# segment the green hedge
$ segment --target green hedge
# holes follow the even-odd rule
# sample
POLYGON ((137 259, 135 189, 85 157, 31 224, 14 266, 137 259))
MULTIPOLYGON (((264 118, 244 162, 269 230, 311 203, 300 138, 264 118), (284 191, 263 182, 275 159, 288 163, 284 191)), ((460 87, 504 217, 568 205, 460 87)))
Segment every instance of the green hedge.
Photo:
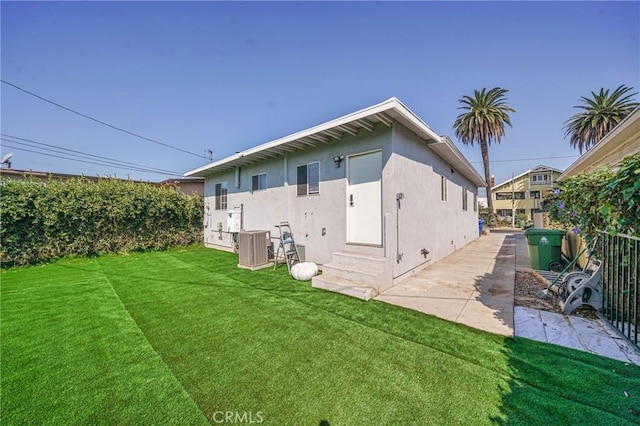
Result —
POLYGON ((594 236, 600 229, 613 234, 618 233, 640 236, 640 153, 627 157, 617 164, 615 171, 608 167, 602 167, 591 173, 582 174, 572 177, 561 183, 559 188, 544 197, 549 207, 549 215, 552 220, 569 229, 573 227, 574 234, 580 233, 594 236))
POLYGON ((158 187, 151 184, 105 178, 94 182, 84 178, 65 180, 50 180, 45 183, 34 180, 19 181, 2 178, 0 182, 0 259, 3 265, 21 265, 40 262, 67 255, 90 255, 109 252, 160 249, 202 241, 203 198, 199 195, 185 196, 175 187, 158 187))

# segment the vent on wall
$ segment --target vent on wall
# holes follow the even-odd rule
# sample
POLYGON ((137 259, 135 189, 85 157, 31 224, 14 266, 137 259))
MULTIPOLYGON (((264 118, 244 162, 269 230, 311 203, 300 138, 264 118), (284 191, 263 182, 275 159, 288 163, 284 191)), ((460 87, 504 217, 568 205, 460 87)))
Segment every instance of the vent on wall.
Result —
POLYGON ((270 243, 270 232, 260 230, 256 231, 242 231, 238 233, 239 267, 247 269, 259 269, 263 267, 269 266, 268 251, 267 247, 270 243))

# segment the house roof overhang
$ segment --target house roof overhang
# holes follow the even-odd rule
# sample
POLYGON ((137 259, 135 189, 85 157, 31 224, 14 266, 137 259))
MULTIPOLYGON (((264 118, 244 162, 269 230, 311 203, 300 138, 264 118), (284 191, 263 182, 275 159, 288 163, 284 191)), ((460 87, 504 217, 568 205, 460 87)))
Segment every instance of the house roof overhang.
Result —
POLYGON ((442 136, 440 142, 438 143, 429 144, 429 147, 466 177, 475 185, 479 187, 486 187, 486 182, 458 149, 448 136, 442 136))
POLYGON ((608 165, 613 166, 625 156, 640 152, 640 107, 638 107, 614 128, 599 142, 592 148, 570 165, 558 179, 560 181, 579 174, 592 171, 596 168, 602 165, 608 165))
POLYGON ((397 99, 393 97, 383 102, 284 137, 237 153, 233 155, 187 172, 183 176, 190 177, 204 177, 214 174, 227 171, 261 161, 282 156, 287 153, 305 150, 322 145, 336 142, 350 135, 355 137, 362 130, 373 132, 376 125, 392 126, 393 122, 398 122, 419 136, 437 153, 449 162, 472 181, 480 186, 484 186, 484 181, 476 171, 458 150, 448 137, 445 139, 436 134, 429 126, 397 99))

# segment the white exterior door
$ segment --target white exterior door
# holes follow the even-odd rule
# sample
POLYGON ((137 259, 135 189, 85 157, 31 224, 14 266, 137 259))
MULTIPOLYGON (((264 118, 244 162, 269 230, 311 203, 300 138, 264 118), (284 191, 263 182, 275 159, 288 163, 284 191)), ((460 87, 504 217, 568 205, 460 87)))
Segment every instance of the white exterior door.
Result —
POLYGON ((377 151, 348 157, 347 170, 348 175, 347 212, 347 239, 349 243, 378 245, 382 245, 382 189, 381 185, 382 167, 382 151, 377 151))

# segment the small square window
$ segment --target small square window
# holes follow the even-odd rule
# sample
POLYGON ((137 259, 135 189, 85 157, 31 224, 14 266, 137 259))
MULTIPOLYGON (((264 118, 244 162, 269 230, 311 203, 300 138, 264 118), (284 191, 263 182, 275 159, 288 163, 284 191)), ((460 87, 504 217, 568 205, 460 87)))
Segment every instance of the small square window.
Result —
POLYGON ((252 176, 252 192, 255 191, 266 190, 267 188, 267 176, 266 172, 261 174, 255 175, 252 176))
POLYGON ((320 175, 319 177, 320 170, 319 161, 305 165, 297 166, 297 195, 301 196, 313 194, 319 194, 320 184, 320 175))

